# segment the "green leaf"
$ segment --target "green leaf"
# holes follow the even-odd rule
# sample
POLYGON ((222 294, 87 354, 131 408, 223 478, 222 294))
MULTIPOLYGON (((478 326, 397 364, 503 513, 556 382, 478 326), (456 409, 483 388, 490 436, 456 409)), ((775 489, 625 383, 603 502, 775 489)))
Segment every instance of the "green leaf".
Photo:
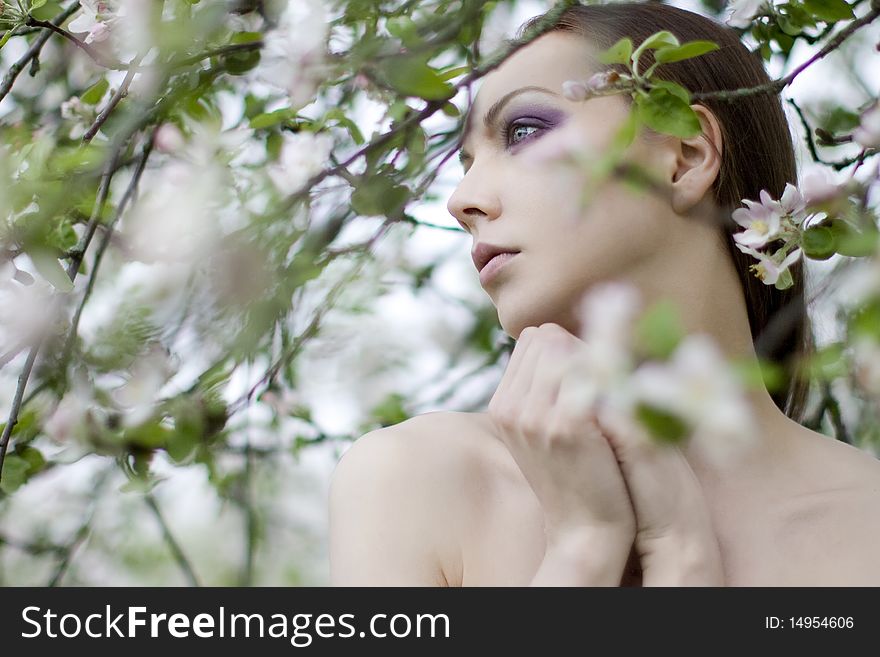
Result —
POLYGON ((810 379, 816 379, 822 381, 828 381, 848 375, 848 368, 844 354, 845 345, 840 342, 829 344, 819 349, 813 354, 804 358, 802 366, 810 379))
POLYGON ((880 240, 880 233, 875 229, 869 228, 863 231, 858 231, 842 219, 835 219, 829 224, 835 238, 835 251, 841 255, 855 257, 864 257, 873 255, 880 240))
POLYGON ((454 94, 454 90, 452 86, 441 79, 435 70, 428 66, 427 61, 423 55, 415 56, 410 55, 397 57, 388 60, 383 67, 383 71, 388 82, 395 90, 404 95, 420 97, 426 100, 443 100, 451 98, 454 94))
POLYGON ((658 87, 667 91, 680 98, 685 103, 690 104, 690 95, 688 90, 680 84, 670 81, 663 80, 651 81, 651 83, 654 87, 658 87))
POLYGON ((631 60, 634 66, 639 60, 642 53, 649 49, 655 49, 671 47, 678 47, 680 44, 677 38, 669 31, 660 31, 650 36, 642 42, 632 55, 631 60))
POLYGON ((650 432, 655 438, 662 442, 673 443, 678 443, 684 440, 689 433, 689 426, 679 417, 672 413, 644 403, 639 403, 635 410, 635 416, 650 432))
POLYGON ((733 373, 739 380, 741 384, 751 389, 759 389, 764 386, 770 392, 781 390, 786 378, 783 367, 777 363, 764 359, 732 359, 729 364, 733 373))
POLYGON ((391 393, 380 403, 373 408, 370 413, 371 417, 382 426, 385 427, 397 424, 409 418, 409 415, 402 406, 406 398, 399 393, 391 393))
POLYGON ((73 283, 65 270, 57 258, 49 250, 37 248, 27 252, 39 273, 60 292, 65 293, 69 292, 73 290, 73 283))
POLYGON ((649 127, 659 133, 668 134, 681 138, 689 138, 700 134, 701 128, 698 116, 690 106, 678 96, 661 87, 655 87, 646 95, 641 94, 636 97, 636 101, 641 121, 649 127))
POLYGON ((668 300, 656 302, 641 315, 634 328, 634 337, 641 351, 650 358, 665 360, 672 354, 683 337, 684 333, 675 304, 668 300))
POLYGON ((831 257, 835 252, 835 233, 830 227, 817 225, 810 227, 804 231, 802 241, 802 246, 804 254, 812 259, 821 260, 825 260, 831 257))
POLYGON ((619 40, 611 47, 599 54, 598 58, 601 63, 606 64, 611 64, 615 63, 628 64, 632 54, 633 44, 631 38, 625 37, 619 40))
POLYGON ((439 74, 440 79, 447 82, 452 79, 459 76, 464 74, 470 71, 470 67, 466 66, 458 66, 447 70, 439 74))
POLYGON ((250 128, 257 130, 271 127, 294 118, 298 115, 296 110, 288 107, 276 110, 266 113, 259 114, 251 119, 249 123, 250 128))
POLYGON ((102 78, 82 94, 80 98, 83 103, 90 105, 95 105, 99 103, 109 88, 109 82, 106 78, 102 78))
POLYGON ((32 0, 31 2, 30 9, 33 10, 38 9, 41 7, 46 4, 47 0, 32 0))
POLYGON ((665 47, 657 50, 655 54, 655 61, 659 63, 668 63, 675 62, 699 56, 719 49, 721 47, 716 43, 711 41, 701 40, 697 40, 688 42, 677 47, 665 47))
POLYGON ((781 272, 774 286, 777 290, 782 290, 790 288, 793 284, 793 278, 790 269, 786 268, 785 270, 781 272))
POLYGON ((862 336, 870 337, 876 340, 880 340, 880 302, 875 301, 856 309, 849 318, 849 333, 851 337, 862 336))
POLYGON ((0 488, 4 493, 11 494, 27 481, 28 472, 31 467, 27 460, 12 454, 6 456, 3 464, 2 477, 0 481, 0 488))
POLYGON ((804 0, 804 7, 820 20, 827 22, 834 22, 840 20, 845 20, 854 18, 854 14, 851 6, 843 0, 804 0))
POLYGON ((405 186, 396 184, 392 179, 386 176, 374 176, 360 182, 351 197, 352 208, 361 216, 393 216, 399 213, 404 206, 409 197, 410 190, 405 186))

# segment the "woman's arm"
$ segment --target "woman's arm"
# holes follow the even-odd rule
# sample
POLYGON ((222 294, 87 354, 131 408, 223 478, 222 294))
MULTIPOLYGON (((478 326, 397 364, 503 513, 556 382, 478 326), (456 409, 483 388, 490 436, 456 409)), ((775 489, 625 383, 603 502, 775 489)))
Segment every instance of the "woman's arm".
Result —
POLYGON ((373 431, 358 439, 343 456, 334 471, 329 492, 329 531, 330 583, 334 586, 447 586, 442 561, 450 552, 453 503, 441 498, 449 492, 448 480, 454 476, 430 447, 431 437, 427 431, 414 431, 411 424, 415 418, 406 423, 373 431))

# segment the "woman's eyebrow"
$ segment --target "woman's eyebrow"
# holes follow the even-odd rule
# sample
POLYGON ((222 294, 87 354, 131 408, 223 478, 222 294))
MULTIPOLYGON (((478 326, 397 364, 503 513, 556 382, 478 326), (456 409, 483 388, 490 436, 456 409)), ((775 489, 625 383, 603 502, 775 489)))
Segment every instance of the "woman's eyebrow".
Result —
MULTIPOLYGON (((486 113, 483 119, 484 126, 488 129, 493 125, 501 111, 508 102, 517 96, 523 93, 534 91, 545 93, 552 95, 558 96, 561 95, 547 88, 539 86, 525 86, 514 90, 506 94, 493 104, 486 113)), ((470 111, 465 119, 465 126, 459 143, 463 145, 465 142, 471 127, 472 115, 470 111)), ((459 161, 463 162, 468 157, 465 153, 462 146, 459 152, 459 161)))

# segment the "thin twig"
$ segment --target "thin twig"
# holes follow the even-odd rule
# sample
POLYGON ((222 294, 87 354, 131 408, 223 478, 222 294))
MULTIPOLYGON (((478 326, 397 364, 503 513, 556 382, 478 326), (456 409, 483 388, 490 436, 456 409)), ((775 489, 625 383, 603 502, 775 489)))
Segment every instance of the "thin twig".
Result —
POLYGON ((217 47, 177 61, 172 61, 167 64, 168 68, 173 69, 197 63, 209 57, 220 56, 239 53, 262 49, 265 44, 262 40, 245 43, 233 44, 217 47))
POLYGON ((197 587, 201 586, 189 561, 175 538, 163 516, 156 500, 151 492, 147 492, 143 498, 153 512, 161 528, 164 538, 170 549, 175 560, 189 582, 191 586, 197 587))
MULTIPOLYGON (((124 140, 113 149, 110 157, 106 162, 89 225, 76 248, 76 255, 72 258, 67 270, 68 276, 72 283, 76 277, 86 250, 91 241, 101 216, 108 193, 116 160, 121 149, 124 145, 124 140)), ((0 479, 2 479, 2 468, 12 431, 17 423, 25 389, 44 336, 41 334, 36 337, 24 367, 19 377, 17 386, 9 416, 0 441, 0 479)))
POLYGON ((253 503, 251 487, 253 479, 253 463, 252 448, 249 437, 245 447, 244 457, 245 461, 244 473, 241 490, 241 504, 245 515, 246 547, 246 557, 241 579, 242 586, 249 587, 253 585, 254 565, 258 534, 258 521, 253 503))
POLYGON ((812 64, 821 59, 837 48, 850 36, 860 28, 872 22, 880 16, 880 8, 873 8, 864 16, 855 20, 840 32, 819 51, 784 77, 755 87, 737 89, 695 93, 691 95, 691 102, 697 102, 708 99, 715 99, 730 101, 753 95, 777 93, 792 82, 801 73, 812 64))
MULTIPOLYGON (((422 111, 411 113, 409 117, 403 120, 387 132, 379 135, 340 164, 320 171, 305 182, 302 188, 288 196, 280 208, 280 212, 288 212, 302 200, 308 196, 312 188, 328 177, 337 175, 360 158, 391 141, 396 135, 432 116, 449 102, 449 99, 427 101, 422 111)), ((490 59, 483 65, 473 70, 458 83, 451 87, 453 92, 466 88, 499 66, 509 57, 552 28, 561 14, 567 9, 575 4, 577 0, 559 0, 523 38, 510 44, 506 49, 490 59)), ((456 94, 452 93, 450 99, 456 94)))
POLYGON ((61 36, 81 49, 96 63, 106 68, 116 70, 123 70, 127 67, 121 63, 106 59, 103 55, 91 46, 82 41, 69 32, 53 22, 37 19, 29 15, 25 22, 26 26, 44 28, 61 36))
MULTIPOLYGON (((38 57, 43 47, 53 33, 49 30, 43 30, 23 56, 16 62, 12 65, 0 84, 0 101, 2 101, 9 93, 17 77, 32 60, 38 57)), ((54 24, 58 24, 62 23, 74 13, 79 7, 79 2, 74 2, 71 6, 66 9, 53 18, 51 22, 54 24)))
POLYGON ((127 95, 128 90, 138 70, 137 66, 146 54, 139 54, 133 61, 135 65, 128 70, 122 83, 108 102, 105 108, 99 113, 94 122, 83 135, 82 139, 83 143, 89 143, 106 121, 123 97, 127 95))
POLYGON ((129 183, 115 211, 113 218, 105 230, 94 257, 88 282, 82 298, 73 316, 62 353, 61 363, 66 363, 70 355, 78 330, 78 326, 82 313, 94 287, 97 272, 100 266, 104 254, 115 233, 113 229, 135 193, 152 150, 155 133, 155 129, 148 138, 143 147, 141 157, 129 183))

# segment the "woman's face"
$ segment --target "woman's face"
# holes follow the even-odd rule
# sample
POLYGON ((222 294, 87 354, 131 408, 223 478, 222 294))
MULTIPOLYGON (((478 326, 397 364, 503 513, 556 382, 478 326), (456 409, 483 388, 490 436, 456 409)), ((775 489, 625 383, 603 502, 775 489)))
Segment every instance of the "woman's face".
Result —
MULTIPOLYGON (((516 338, 524 327, 553 321, 577 333, 576 305, 584 293, 597 282, 613 279, 631 282, 644 291, 649 290, 659 270, 672 265, 665 243, 677 237, 669 228, 670 204, 654 192, 636 190, 613 178, 602 184, 584 206, 580 200, 585 174, 560 162, 536 162, 534 156, 557 142, 576 146, 587 157, 599 157, 608 148, 617 129, 627 117, 628 105, 619 95, 592 98, 584 102, 569 101, 561 95, 565 80, 587 80, 595 54, 586 40, 576 35, 551 31, 515 53, 497 69, 486 76, 471 110, 469 131, 462 147, 465 175, 448 201, 448 210, 472 236, 472 247, 483 242, 520 251, 483 285, 497 309, 501 325, 508 334, 516 338), (490 123, 483 124, 488 111, 490 123)), ((635 140, 624 158, 659 173, 653 162, 668 162, 660 141, 635 140)))

